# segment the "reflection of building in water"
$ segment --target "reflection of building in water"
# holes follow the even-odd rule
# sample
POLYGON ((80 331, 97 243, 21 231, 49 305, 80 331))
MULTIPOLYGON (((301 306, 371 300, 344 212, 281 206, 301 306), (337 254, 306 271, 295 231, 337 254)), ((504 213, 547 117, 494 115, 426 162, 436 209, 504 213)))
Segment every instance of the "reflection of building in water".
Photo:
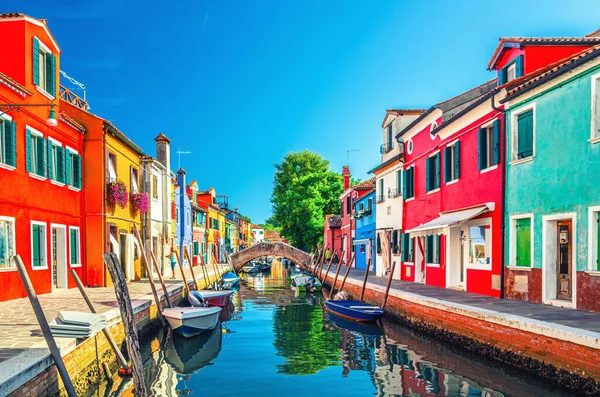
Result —
POLYGON ((373 383, 378 391, 377 396, 401 396, 438 397, 444 396, 469 397, 473 396, 492 397, 500 397, 504 394, 481 387, 474 382, 438 368, 432 363, 426 362, 416 353, 396 344, 382 336, 368 336, 342 329, 342 361, 345 375, 351 370, 363 370, 371 373, 373 383))
MULTIPOLYGON (((146 382, 149 386, 151 395, 168 397, 177 396, 177 383, 178 385, 177 373, 169 366, 164 361, 164 357, 165 353, 161 350, 156 350, 152 349, 152 353, 144 363, 144 369, 146 382)), ((159 339, 154 339, 150 345, 152 345, 159 339)))

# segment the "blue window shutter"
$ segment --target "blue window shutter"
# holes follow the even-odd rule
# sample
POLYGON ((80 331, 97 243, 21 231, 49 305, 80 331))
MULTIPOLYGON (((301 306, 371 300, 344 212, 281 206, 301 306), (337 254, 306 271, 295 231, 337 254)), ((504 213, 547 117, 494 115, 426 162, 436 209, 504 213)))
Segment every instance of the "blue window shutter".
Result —
POLYGON ((437 263, 440 264, 441 262, 440 255, 441 257, 441 235, 437 235, 433 237, 437 240, 437 246, 435 254, 436 255, 435 262, 433 263, 437 263))
POLYGON ((516 78, 518 78, 524 75, 524 64, 523 66, 524 55, 520 55, 516 58, 515 63, 515 69, 516 78))
POLYGON ((33 78, 34 84, 38 86, 40 85, 39 66, 39 41, 38 39, 34 37, 33 42, 33 78))
POLYGON ((478 130, 478 169, 481 170, 484 168, 483 163, 485 160, 485 152, 486 148, 485 139, 485 128, 484 130, 483 128, 478 130))
POLYGON ((32 149, 31 144, 31 133, 28 128, 27 130, 26 128, 25 140, 26 138, 26 170, 27 172, 31 172, 32 168, 31 163, 31 157, 32 157, 31 153, 32 149))
POLYGON ((51 180, 54 180, 56 177, 53 172, 53 149, 54 145, 51 143, 49 143, 48 148, 48 175, 51 180))
POLYGON ((500 162, 500 124, 499 120, 495 120, 493 124, 493 146, 494 150, 493 155, 493 164, 499 164, 500 162))
POLYGON ((411 198, 414 197, 415 191, 415 167, 411 167, 410 169, 409 180, 409 185, 410 189, 409 191, 409 195, 411 198))
POLYGON ((460 176, 460 141, 457 141, 454 146, 455 154, 455 165, 454 163, 455 171, 455 177, 457 180, 460 176))
POLYGON ((409 235, 405 233, 403 234, 402 235, 402 261, 406 262, 408 261, 409 241, 409 235))
POLYGON ((451 164, 451 154, 450 156, 451 151, 451 147, 445 147, 444 150, 444 182, 449 182, 451 175, 450 176, 451 164))
POLYGON ((426 191, 432 190, 430 188, 430 182, 431 184, 430 177, 430 158, 427 158, 426 161, 426 191))
POLYGON ((405 199, 407 198, 407 178, 408 170, 403 170, 402 173, 403 184, 402 185, 402 194, 405 199))
POLYGON ((5 163, 10 166, 16 167, 16 123, 11 121, 4 121, 5 125, 5 136, 7 141, 5 145, 6 145, 6 156, 5 163))
POLYGON ((503 85, 506 81, 506 68, 501 68, 503 69, 498 70, 498 86, 499 86, 503 85))
POLYGON ((436 164, 435 185, 434 188, 439 188, 441 183, 441 152, 437 152, 439 153, 433 158, 436 164))
POLYGON ((71 156, 70 151, 66 150, 65 151, 65 179, 64 183, 68 185, 71 185, 72 183, 70 179, 70 175, 71 175, 70 171, 71 167, 71 156))

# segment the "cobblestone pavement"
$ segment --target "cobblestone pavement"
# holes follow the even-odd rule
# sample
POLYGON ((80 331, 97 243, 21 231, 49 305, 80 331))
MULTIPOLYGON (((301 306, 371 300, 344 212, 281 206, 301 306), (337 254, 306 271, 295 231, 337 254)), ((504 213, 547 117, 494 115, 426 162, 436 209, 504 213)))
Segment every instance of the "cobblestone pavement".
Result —
MULTIPOLYGON (((45 341, 28 298, 21 298, 0 303, 0 363, 9 359, 25 351, 34 344, 45 341)), ((55 319, 59 310, 90 312, 82 296, 77 288, 67 289, 47 294, 37 295, 48 321, 55 319)), ((103 313, 118 306, 113 288, 108 286, 103 288, 87 288, 86 290, 98 313, 103 313)), ((151 299, 152 291, 147 279, 136 281, 129 283, 129 290, 132 302, 141 299, 146 300, 151 299)), ((175 280, 164 280, 167 288, 183 285, 181 275, 178 271, 179 275, 175 280)), ((199 268, 195 266, 194 270, 197 281, 201 281, 201 273, 199 268)), ((155 278, 155 283, 159 296, 163 296, 160 284, 155 278)), ((186 268, 186 276, 188 283, 191 283, 191 273, 186 268)), ((221 265, 221 269, 225 269, 227 265, 221 265)), ((211 269, 209 275, 214 274, 211 269)))

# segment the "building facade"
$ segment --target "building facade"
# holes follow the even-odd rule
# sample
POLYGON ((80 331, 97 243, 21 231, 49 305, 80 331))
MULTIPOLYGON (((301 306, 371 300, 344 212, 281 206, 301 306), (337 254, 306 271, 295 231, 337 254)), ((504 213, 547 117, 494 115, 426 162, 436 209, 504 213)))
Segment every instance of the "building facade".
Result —
POLYGON ((355 267, 361 269, 367 269, 369 263, 372 265, 368 268, 372 271, 376 271, 376 206, 375 202, 376 198, 376 189, 373 187, 362 196, 358 198, 355 204, 356 238, 354 242, 355 248, 355 267))
POLYGON ((184 246, 187 251, 188 255, 192 256, 193 249, 192 238, 193 234, 192 223, 192 210, 191 203, 186 190, 186 171, 180 168, 177 172, 177 184, 175 197, 177 201, 177 205, 176 207, 178 214, 176 232, 176 243, 182 265, 187 266, 189 264, 184 255, 184 246))

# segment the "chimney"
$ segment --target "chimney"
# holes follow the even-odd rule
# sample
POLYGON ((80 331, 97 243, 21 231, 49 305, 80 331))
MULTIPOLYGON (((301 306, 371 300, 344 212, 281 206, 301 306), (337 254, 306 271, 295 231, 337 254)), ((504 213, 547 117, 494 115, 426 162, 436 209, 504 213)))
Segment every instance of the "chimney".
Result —
POLYGON ((184 191, 185 191, 186 185, 186 180, 185 178, 186 172, 184 169, 180 168, 177 172, 177 183, 181 190, 184 191))
POLYGON ((156 144, 156 156, 159 162, 168 170, 170 170, 170 146, 171 140, 166 136, 162 132, 155 138, 156 144))
POLYGON ((346 191, 350 186, 350 173, 349 166, 343 166, 342 174, 344 183, 344 191, 346 191))

